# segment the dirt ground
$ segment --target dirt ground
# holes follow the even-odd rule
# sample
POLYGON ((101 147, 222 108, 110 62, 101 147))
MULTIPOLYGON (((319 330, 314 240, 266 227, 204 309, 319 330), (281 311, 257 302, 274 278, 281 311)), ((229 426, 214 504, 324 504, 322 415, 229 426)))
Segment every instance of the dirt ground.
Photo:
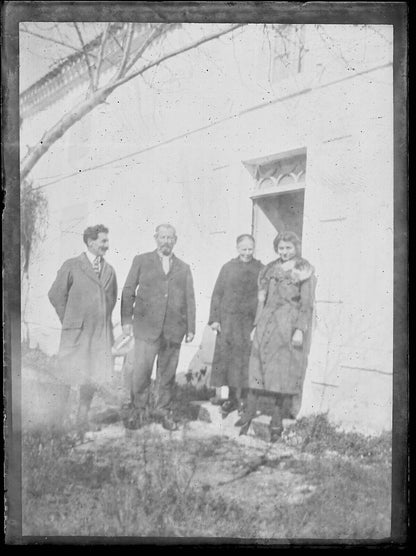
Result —
MULTIPOLYGON (((362 539, 383 543, 390 537, 391 503, 391 434, 375 438, 339 432, 322 416, 287 424, 282 439, 272 445, 251 431, 248 435, 239 436, 239 429, 233 426, 238 416, 234 413, 222 420, 218 407, 209 407, 209 391, 202 394, 191 388, 181 387, 176 398, 181 415, 180 431, 168 432, 159 424, 151 423, 136 431, 125 430, 117 412, 125 392, 119 391, 115 397, 107 394, 95 399, 92 413, 101 430, 88 432, 82 444, 74 444, 71 434, 51 430, 48 425, 32 427, 30 418, 22 440, 22 489, 23 535, 33 537, 102 537, 211 539, 290 542, 296 539, 356 541, 362 539), (199 419, 201 403, 210 423, 199 419)), ((33 388, 26 387, 33 401, 33 388)), ((45 390, 39 388, 39 402, 45 390)))
MULTIPOLYGON (((153 446, 154 450, 160 449, 160 441, 167 442, 177 455, 179 468, 187 469, 190 474, 190 486, 197 489, 210 490, 212 495, 219 495, 227 500, 256 510, 260 519, 273 513, 277 500, 283 499, 289 503, 299 503, 314 492, 315 487, 308 483, 306 478, 290 470, 290 463, 301 458, 306 462, 313 457, 307 454, 301 456, 296 449, 289 448, 282 443, 272 445, 252 437, 246 437, 238 441, 220 433, 216 426, 202 421, 191 421, 181 431, 171 433, 164 431, 160 425, 154 424, 135 432, 125 431, 120 424, 107 427, 102 431, 88 434, 87 443, 78 447, 79 451, 105 450, 106 446, 118 447, 125 460, 136 462, 143 443, 152 438, 159 439, 153 446), (182 450, 178 453, 178 445, 182 445, 182 450)), ((261 536, 271 536, 269 531, 262 531, 261 536)))
POLYGON ((158 424, 150 424, 137 431, 126 431, 120 422, 104 425, 100 431, 87 433, 84 443, 62 450, 57 442, 56 455, 46 452, 51 447, 44 442, 43 455, 27 456, 25 468, 26 483, 36 483, 37 487, 24 487, 24 499, 26 503, 25 535, 71 535, 102 536, 265 539, 387 539, 390 533, 390 463, 383 455, 374 459, 345 456, 333 450, 315 454, 287 444, 284 440, 271 444, 253 436, 232 437, 216 424, 191 419, 177 432, 167 432, 158 424), (37 466, 36 457, 43 457, 37 466))

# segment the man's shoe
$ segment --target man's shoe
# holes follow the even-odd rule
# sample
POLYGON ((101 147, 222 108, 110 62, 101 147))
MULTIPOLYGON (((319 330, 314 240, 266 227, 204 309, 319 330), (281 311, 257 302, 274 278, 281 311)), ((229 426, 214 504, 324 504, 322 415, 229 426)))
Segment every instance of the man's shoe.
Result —
POLYGON ((123 423, 125 428, 131 430, 137 430, 141 428, 145 424, 145 420, 144 411, 140 410, 141 409, 136 408, 130 404, 124 404, 121 409, 121 415, 123 423))
POLYGON ((239 432, 239 436, 245 435, 247 434, 250 427, 251 422, 251 418, 250 420, 244 423, 239 432))
POLYGON ((243 415, 246 409, 246 405, 245 401, 240 401, 238 404, 238 415, 241 416, 243 415))
POLYGON ((155 421, 155 422, 162 423, 164 418, 168 415, 167 411, 166 410, 156 409, 152 409, 150 410, 149 411, 149 418, 155 421))
POLYGON ((247 423, 251 423, 252 419, 256 416, 253 414, 247 413, 243 413, 233 426, 240 427, 246 425, 247 423))
POLYGON ((227 417, 231 412, 238 409, 238 405, 237 401, 233 400, 227 400, 222 404, 221 408, 221 412, 223 417, 227 417))
POLYGON ((222 405, 226 400, 223 399, 215 396, 211 398, 209 400, 212 405, 222 405))
POLYGON ((96 423, 90 423, 89 428, 88 426, 88 431, 93 432, 100 432, 102 430, 102 426, 100 424, 96 423))
POLYGON ((283 431, 283 427, 281 426, 277 426, 279 427, 270 427, 270 442, 274 443, 280 439, 283 431))
POLYGON ((71 442, 74 446, 76 445, 83 444, 85 440, 87 429, 86 427, 78 426, 77 426, 74 432, 70 435, 71 441, 71 442))
POLYGON ((166 415, 162 420, 162 426, 165 430, 174 431, 178 430, 179 429, 178 425, 170 415, 166 415))

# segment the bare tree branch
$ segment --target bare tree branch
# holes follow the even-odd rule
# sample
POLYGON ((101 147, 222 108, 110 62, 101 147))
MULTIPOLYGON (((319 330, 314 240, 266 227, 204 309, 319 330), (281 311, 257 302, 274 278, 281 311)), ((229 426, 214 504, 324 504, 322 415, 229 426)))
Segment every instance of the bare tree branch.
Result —
POLYGON ((20 175, 21 180, 25 179, 36 164, 40 159, 58 139, 64 135, 72 126, 99 105, 106 101, 107 97, 118 87, 163 62, 173 57, 181 54, 219 37, 229 33, 245 24, 238 24, 198 40, 186 46, 169 53, 152 62, 135 72, 107 85, 96 91, 86 100, 72 109, 66 114, 49 130, 45 132, 41 139, 34 147, 30 148, 22 161, 20 175))
POLYGON ((111 81, 117 81, 124 76, 126 69, 127 62, 130 51, 132 40, 134 32, 134 23, 130 23, 126 25, 126 30, 123 51, 123 57, 119 67, 115 75, 111 81))
POLYGON ((148 47, 154 40, 163 34, 166 24, 161 24, 156 28, 155 28, 149 37, 145 41, 132 58, 127 65, 126 72, 132 68, 148 47))
POLYGON ((94 83, 95 85, 94 78, 92 68, 90 62, 89 55, 86 49, 84 41, 81 33, 77 23, 73 21, 73 25, 76 31, 81 45, 84 58, 87 66, 90 82, 91 90, 94 91, 94 83))
POLYGON ((321 24, 316 24, 316 29, 322 41, 329 51, 333 56, 335 58, 339 57, 347 68, 352 64, 346 59, 340 46, 338 44, 338 54, 336 54, 332 51, 331 44, 334 48, 337 46, 334 40, 327 32, 321 24), (331 45, 328 47, 328 43, 331 45))
POLYGON ((115 34, 113 34, 112 37, 114 41, 119 48, 121 52, 123 52, 123 48, 121 44, 118 40, 115 34))
POLYGON ((363 25, 363 27, 367 28, 380 37, 389 45, 392 45, 392 41, 388 40, 388 38, 382 33, 377 29, 377 26, 371 25, 363 25))
POLYGON ((30 149, 22 161, 20 176, 21 180, 25 179, 33 167, 48 150, 52 144, 58 140, 65 132, 94 108, 106 100, 111 91, 107 87, 95 92, 85 101, 63 116, 51 129, 44 133, 41 139, 35 147, 30 149))
POLYGON ((242 26, 246 24, 237 24, 227 29, 205 37, 185 47, 182 47, 166 55, 136 71, 131 74, 126 76, 110 86, 113 89, 127 82, 148 70, 173 57, 186 52, 203 44, 207 42, 229 33, 242 26))
MULTIPOLYGON (((22 28, 22 32, 42 39, 42 40, 58 44, 72 50, 76 52, 81 52, 83 51, 69 44, 60 41, 49 37, 45 37, 44 35, 33 32, 22 28)), ((93 53, 89 55, 93 56, 93 53)))
POLYGON ((100 73, 103 60, 104 53, 109 31, 110 23, 107 23, 107 24, 103 33, 102 34, 100 46, 99 55, 98 61, 96 67, 94 83, 94 90, 98 90, 97 89, 99 85, 100 73))

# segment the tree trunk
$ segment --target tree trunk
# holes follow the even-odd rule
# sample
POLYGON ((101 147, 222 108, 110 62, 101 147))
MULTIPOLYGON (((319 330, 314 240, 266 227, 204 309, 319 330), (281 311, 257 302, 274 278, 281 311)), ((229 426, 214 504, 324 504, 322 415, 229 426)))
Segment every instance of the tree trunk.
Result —
MULTIPOLYGON (((236 24, 227 29, 202 38, 184 47, 180 48, 160 57, 158 60, 149 63, 140 69, 128 75, 121 75, 131 68, 131 65, 127 65, 124 69, 115 76, 113 81, 94 93, 85 101, 65 115, 49 131, 45 132, 39 143, 29 150, 21 163, 20 174, 21 182, 25 179, 33 168, 43 155, 47 152, 51 145, 65 134, 68 129, 90 112, 98 105, 104 102, 107 98, 115 89, 163 62, 171 58, 188 51, 231 32, 245 24, 236 24)), ((133 64, 138 60, 134 59, 133 64)))
POLYGON ((90 112, 97 106, 105 101, 114 88, 114 86, 103 88, 95 93, 89 98, 67 114, 63 116, 55 126, 44 134, 37 145, 29 150, 22 162, 20 173, 21 182, 25 179, 39 160, 57 140, 63 136, 68 129, 90 112))

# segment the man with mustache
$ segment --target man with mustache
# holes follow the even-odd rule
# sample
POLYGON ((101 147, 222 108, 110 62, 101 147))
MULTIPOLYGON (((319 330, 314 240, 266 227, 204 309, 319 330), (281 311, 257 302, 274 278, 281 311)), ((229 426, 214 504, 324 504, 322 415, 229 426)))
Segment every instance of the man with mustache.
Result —
POLYGON ((138 428, 144 423, 149 412, 149 399, 152 369, 157 356, 157 389, 155 405, 151 414, 160 421, 166 430, 177 430, 177 424, 174 420, 172 411, 173 391, 181 344, 184 337, 186 342, 192 342, 195 332, 195 301, 192 274, 189 266, 174 255, 173 250, 177 240, 175 228, 169 224, 162 224, 156 227, 155 238, 157 247, 155 251, 138 255, 134 259, 122 292, 121 309, 121 321, 124 335, 135 335, 134 362, 131 383, 131 407, 134 417, 131 421, 130 428, 138 428))
POLYGON ((85 252, 64 262, 48 294, 49 299, 56 311, 62 325, 61 337, 58 358, 62 380, 67 384, 79 388, 79 404, 77 422, 81 437, 88 427, 88 415, 94 394, 101 385, 112 380, 113 372, 113 360, 111 350, 114 338, 111 320, 111 315, 117 299, 117 284, 115 270, 103 259, 109 247, 108 228, 102 225, 88 227, 84 232, 83 240, 87 247, 85 252))

